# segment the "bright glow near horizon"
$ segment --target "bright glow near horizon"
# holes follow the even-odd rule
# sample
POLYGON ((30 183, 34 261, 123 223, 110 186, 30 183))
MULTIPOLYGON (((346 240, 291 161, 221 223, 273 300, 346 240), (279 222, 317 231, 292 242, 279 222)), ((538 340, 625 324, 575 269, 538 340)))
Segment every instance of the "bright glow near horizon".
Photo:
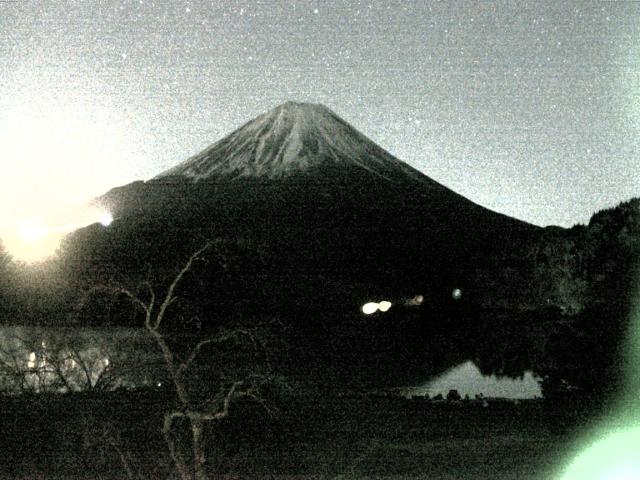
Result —
POLYGON ((18 228, 18 235, 25 243, 29 244, 33 244, 37 242, 48 235, 49 232, 46 226, 44 226, 41 222, 37 220, 29 219, 21 222, 18 228))
POLYGON ((75 230, 94 223, 99 223, 106 227, 112 223, 113 219, 110 213, 95 207, 84 205, 79 205, 72 208, 68 208, 63 212, 56 212, 58 215, 51 215, 47 222, 39 219, 33 218, 18 221, 13 227, 4 225, 0 237, 10 254, 17 259, 28 262, 34 262, 42 260, 54 254, 64 236, 75 230))
POLYGON ((132 139, 137 138, 126 118, 103 105, 89 102, 77 96, 46 95, 14 99, 0 120, 0 160, 2 164, 3 185, 0 200, 0 241, 16 259, 30 262, 42 260, 55 252, 66 233, 96 222, 108 227, 113 220, 111 213, 88 205, 88 201, 104 193, 113 187, 131 181, 131 164, 137 163, 128 150, 132 139))
POLYGON ((113 222, 113 218, 111 214, 107 212, 104 212, 100 217, 98 221, 104 226, 108 226, 113 222))

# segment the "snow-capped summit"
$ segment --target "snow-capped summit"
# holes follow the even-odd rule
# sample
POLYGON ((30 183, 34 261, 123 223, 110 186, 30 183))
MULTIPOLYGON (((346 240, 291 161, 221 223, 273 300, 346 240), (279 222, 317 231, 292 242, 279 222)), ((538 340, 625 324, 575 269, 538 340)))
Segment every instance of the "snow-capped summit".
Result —
POLYGON ((423 181, 426 177, 399 160, 367 138, 325 106, 318 104, 287 102, 259 116, 199 153, 156 177, 160 179, 167 177, 186 177, 195 181, 227 177, 262 177, 276 179, 330 165, 338 167, 356 167, 387 179, 397 179, 399 174, 423 181))
POLYGON ((95 201, 117 219, 111 228, 88 229, 75 237, 76 257, 83 267, 108 270, 101 262, 112 262, 128 269, 157 264, 164 273, 172 270, 177 258, 187 258, 206 238, 223 240, 248 250, 237 257, 237 279, 233 280, 235 300, 223 299, 228 305, 251 305, 250 312, 310 310, 332 304, 358 308, 371 298, 394 298, 418 293, 437 296, 447 305, 454 289, 463 290, 467 302, 486 287, 472 284, 470 279, 493 258, 507 258, 503 252, 536 234, 538 228, 481 207, 395 158, 322 105, 288 102, 252 120, 197 155, 152 179, 115 188, 95 201))

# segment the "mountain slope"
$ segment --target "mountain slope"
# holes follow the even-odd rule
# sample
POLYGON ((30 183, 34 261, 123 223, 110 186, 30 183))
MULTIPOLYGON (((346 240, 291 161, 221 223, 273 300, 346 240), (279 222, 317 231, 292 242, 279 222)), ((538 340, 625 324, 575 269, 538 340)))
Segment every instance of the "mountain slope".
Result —
POLYGON ((386 180, 397 180, 403 176, 425 184, 429 183, 426 177, 397 159, 364 136, 327 108, 321 105, 287 102, 249 122, 218 142, 182 163, 156 177, 160 179, 171 177, 185 177, 198 181, 210 181, 215 178, 262 177, 276 179, 300 172, 310 173, 323 165, 329 164, 338 168, 356 167, 386 180))
POLYGON ((436 298, 450 298, 451 289, 461 287, 471 295, 475 286, 468 284, 471 272, 482 267, 493 252, 505 250, 540 230, 536 227, 483 208, 434 181, 391 155, 323 106, 288 102, 256 118, 200 153, 147 182, 138 182, 112 190, 97 201, 110 210, 116 219, 109 229, 92 229, 76 234, 67 247, 83 270, 96 263, 101 271, 142 271, 150 265, 171 267, 205 238, 242 239, 245 245, 251 245, 257 258, 237 271, 240 291, 263 309, 267 302, 277 309, 286 304, 307 305, 311 298, 319 304, 352 305, 373 295, 408 295, 418 291, 434 292, 436 298))
MULTIPOLYGON (((278 321, 289 348, 283 361, 304 377, 327 374, 335 378, 367 376, 395 383, 411 372, 419 376, 445 367, 452 358, 474 349, 454 346, 454 342, 469 342, 469 332, 479 331, 475 306, 487 286, 475 272, 487 270, 495 258, 513 258, 504 252, 517 250, 542 229, 481 207, 396 159, 323 106, 287 103, 253 120, 190 159, 148 181, 118 187, 96 200, 116 218, 108 228, 97 225, 79 231, 68 238, 60 261, 74 292, 115 281, 133 288, 149 278, 156 285, 166 285, 186 258, 208 239, 218 239, 220 247, 182 281, 177 304, 173 305, 167 327, 183 334, 194 317, 201 329, 214 329, 229 322, 278 321), (396 308, 377 318, 363 316, 359 309, 366 301, 390 300, 395 306, 420 293, 425 300, 419 311, 396 308), (461 301, 451 298, 454 288, 463 292, 461 301)), ((113 322, 140 324, 126 304, 113 322)), ((88 311, 87 318, 97 318, 98 312, 88 311)))

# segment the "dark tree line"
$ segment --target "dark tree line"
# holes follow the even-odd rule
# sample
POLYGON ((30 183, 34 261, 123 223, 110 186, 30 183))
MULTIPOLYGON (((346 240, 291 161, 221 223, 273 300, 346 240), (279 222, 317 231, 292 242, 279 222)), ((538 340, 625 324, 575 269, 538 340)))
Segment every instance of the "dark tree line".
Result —
POLYGON ((548 226, 540 235, 517 242, 491 258, 488 266, 475 272, 474 284, 476 288, 475 294, 479 305, 491 308, 506 308, 514 310, 532 310, 554 306, 570 316, 585 310, 615 303, 623 310, 630 295, 640 250, 640 199, 634 199, 597 213, 591 219, 588 225, 577 225, 569 229, 548 226))
MULTIPOLYGON (((555 318, 545 329, 530 337, 538 344, 535 349, 541 352, 538 362, 538 369, 549 378, 548 388, 554 388, 568 383, 587 393, 606 392, 613 394, 621 388, 623 356, 622 350, 629 325, 631 306, 636 297, 640 256, 640 199, 634 199, 594 214, 587 225, 578 225, 568 229, 549 227, 539 237, 518 245, 494 258, 491 267, 477 273, 476 283, 484 288, 478 292, 479 303, 488 308, 503 308, 510 311, 531 312, 534 318, 540 317, 535 312, 548 312, 542 316, 547 317, 555 311, 555 318)), ((528 333, 535 329, 538 322, 534 320, 525 328, 528 333)))
POLYGON ((10 301, 10 293, 13 280, 13 262, 11 257, 0 239, 0 315, 6 314, 10 301))
MULTIPOLYGON (((197 333, 230 321, 240 323, 261 317, 281 318, 297 347, 301 345, 299 338, 309 339, 306 350, 344 347, 346 356, 361 346, 363 359, 374 339, 399 337, 394 345, 383 343, 371 352, 372 359, 388 356, 390 366, 399 358, 395 350, 407 349, 407 338, 416 341, 416 351, 439 339, 460 337, 451 347, 472 352, 488 371, 517 373, 520 368, 530 368, 592 390, 604 382, 614 384, 631 301, 634 297, 640 242, 640 199, 634 199, 595 214, 588 224, 565 229, 553 226, 515 239, 505 248, 487 256, 469 276, 450 274, 464 291, 463 302, 449 312, 445 303, 433 304, 439 298, 450 300, 450 288, 422 292, 429 301, 408 318, 398 311, 392 332, 387 332, 388 320, 361 319, 350 293, 354 286, 352 279, 331 277, 328 273, 305 274, 280 268, 283 253, 276 255, 264 239, 228 237, 216 249, 226 261, 214 258, 195 266, 194 275, 184 279, 180 302, 174 305, 175 315, 165 328, 197 333), (424 329, 439 322, 443 325, 441 335, 424 329), (501 345, 519 345, 508 350, 501 345), (314 338, 325 347, 313 345, 314 338)), ((110 237, 103 236, 97 227, 86 229, 65 242, 55 263, 40 268, 17 267, 5 250, 0 250, 0 299, 5 316, 21 322, 50 323, 73 320, 84 325, 142 325, 141 312, 132 312, 127 299, 94 287, 114 283, 132 288, 148 279, 159 285, 176 276, 175 266, 187 259, 199 237, 189 232, 156 242, 153 237, 162 224, 138 230, 139 224, 115 222, 110 237), (129 242, 137 234, 139 241, 129 242)), ((342 359, 340 351, 330 357, 342 359)))

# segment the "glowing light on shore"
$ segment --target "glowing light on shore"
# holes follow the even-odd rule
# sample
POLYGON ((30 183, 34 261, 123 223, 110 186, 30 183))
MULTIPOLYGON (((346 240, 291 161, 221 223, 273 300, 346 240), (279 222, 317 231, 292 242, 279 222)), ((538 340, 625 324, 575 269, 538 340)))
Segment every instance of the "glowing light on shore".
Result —
POLYGON ((370 302, 365 304, 362 306, 362 312, 367 315, 369 315, 374 313, 379 310, 378 309, 378 303, 374 302, 370 302))
POLYGON ((416 296, 409 300, 409 304, 412 305, 418 306, 423 304, 424 302, 424 296, 420 294, 416 295, 416 296))
POLYGON ((392 304, 391 302, 385 300, 380 302, 369 302, 363 305, 361 309, 364 314, 370 315, 378 311, 387 312, 391 308, 392 304))
POLYGON ((378 304, 378 309, 382 312, 387 312, 391 307, 392 306, 391 302, 387 301, 383 301, 378 304))

